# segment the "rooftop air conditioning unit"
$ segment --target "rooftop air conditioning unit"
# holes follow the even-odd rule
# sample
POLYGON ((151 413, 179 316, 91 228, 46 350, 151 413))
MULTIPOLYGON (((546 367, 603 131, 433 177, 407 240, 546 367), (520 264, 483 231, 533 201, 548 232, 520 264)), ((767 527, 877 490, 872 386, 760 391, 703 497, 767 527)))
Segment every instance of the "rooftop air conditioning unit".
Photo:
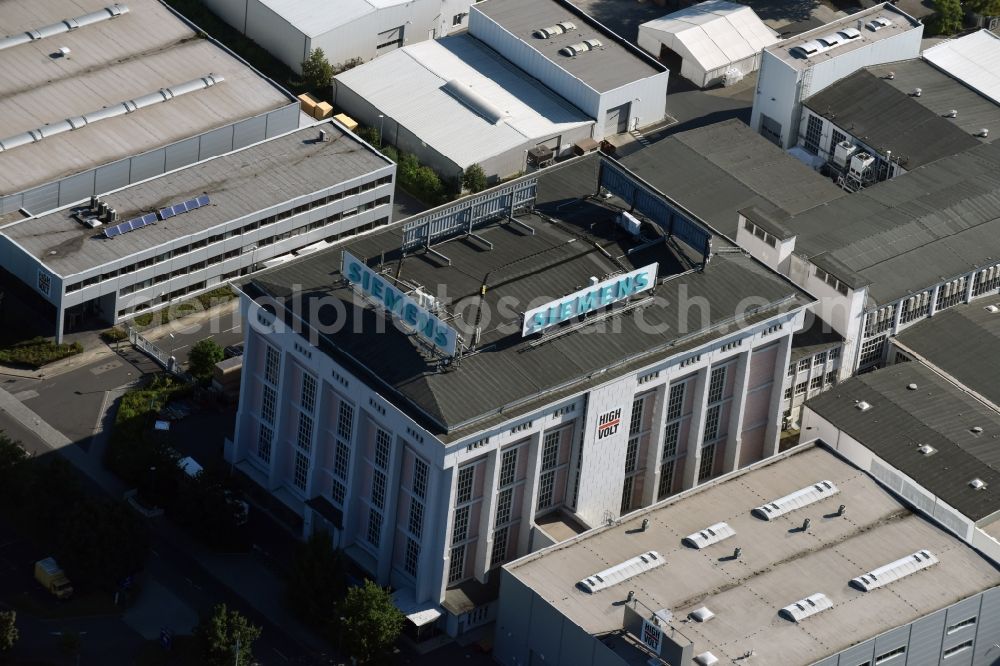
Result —
POLYGON ((849 140, 844 140, 835 145, 833 160, 836 165, 842 169, 846 167, 851 157, 859 148, 849 140))
POLYGON ((875 158, 867 152, 858 152, 852 156, 850 164, 850 170, 851 174, 859 178, 863 177, 874 164, 875 162, 875 158))

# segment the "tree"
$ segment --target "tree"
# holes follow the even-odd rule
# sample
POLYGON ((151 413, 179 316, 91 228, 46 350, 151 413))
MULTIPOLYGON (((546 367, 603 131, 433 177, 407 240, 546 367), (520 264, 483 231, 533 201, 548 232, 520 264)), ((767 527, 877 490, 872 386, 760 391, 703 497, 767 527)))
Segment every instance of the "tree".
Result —
POLYGON ((933 0, 937 10, 937 24, 938 32, 942 34, 951 34, 961 29, 963 20, 963 11, 959 0, 933 0))
POLYGON ((0 654, 11 650, 19 638, 19 632, 16 626, 16 612, 12 610, 10 611, 4 611, 0 612, 0 654))
POLYGON ((18 443, 0 431, 0 498, 14 505, 19 505, 18 498, 24 487, 25 479, 25 463, 29 460, 29 456, 18 443))
POLYGON ((477 193, 487 188, 487 178, 485 172, 479 164, 470 164, 464 171, 462 179, 462 186, 472 193, 477 193))
POLYGON ((393 603, 390 593, 386 589, 367 579, 363 586, 350 588, 340 607, 341 623, 340 627, 343 643, 352 657, 364 663, 386 655, 392 648, 402 630, 405 618, 393 603))
POLYGON ((310 89, 316 91, 325 90, 331 86, 331 82, 335 72, 334 68, 327 59, 324 52, 321 48, 316 48, 311 51, 308 58, 301 63, 302 75, 304 84, 310 89))
POLYGON ((984 16, 996 16, 1000 15, 1000 0, 967 0, 962 4, 966 9, 974 13, 984 16))
POLYGON ((67 512, 56 530, 58 556, 75 585, 90 581, 107 589, 114 589, 125 578, 142 569, 148 553, 149 545, 148 534, 145 527, 136 515, 121 502, 90 498, 82 501, 67 512))
POLYGON ((326 626, 333 618, 338 601, 343 597, 346 587, 343 564, 339 556, 332 546, 330 535, 322 530, 312 535, 308 542, 299 546, 287 581, 286 592, 289 605, 293 612, 303 621, 316 626, 326 626))
POLYGON ((215 364, 224 359, 224 350, 220 345, 210 338, 206 338, 196 343, 189 353, 189 370, 193 376, 201 380, 206 380, 211 378, 215 364))
POLYGON ((253 643, 261 636, 261 628, 252 624, 247 618, 235 610, 230 611, 225 604, 219 604, 213 610, 212 616, 202 621, 197 631, 203 642, 204 654, 208 663, 214 666, 231 666, 235 663, 249 666, 253 661, 253 643))

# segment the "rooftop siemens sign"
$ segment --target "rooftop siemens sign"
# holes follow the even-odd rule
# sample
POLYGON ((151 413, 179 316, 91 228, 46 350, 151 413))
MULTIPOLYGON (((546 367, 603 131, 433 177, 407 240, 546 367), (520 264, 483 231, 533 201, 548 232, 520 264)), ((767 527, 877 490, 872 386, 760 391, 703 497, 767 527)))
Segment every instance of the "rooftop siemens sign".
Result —
POLYGON ((374 302, 392 315, 395 320, 405 328, 415 333, 426 342, 447 356, 452 356, 456 353, 457 335, 456 331, 391 284, 385 279, 347 251, 342 251, 342 275, 357 288, 365 297, 374 302))
POLYGON ((536 308, 525 312, 522 330, 522 336, 534 334, 573 318, 583 315, 652 288, 656 280, 658 264, 654 263, 625 274, 617 276, 536 308))

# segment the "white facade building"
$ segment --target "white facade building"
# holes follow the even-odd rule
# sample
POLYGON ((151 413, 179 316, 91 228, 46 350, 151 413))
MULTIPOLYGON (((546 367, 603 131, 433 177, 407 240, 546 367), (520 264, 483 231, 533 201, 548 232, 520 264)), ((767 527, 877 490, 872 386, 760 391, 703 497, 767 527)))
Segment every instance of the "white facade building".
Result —
POLYGON ((142 311, 162 308, 188 294, 203 291, 265 266, 274 258, 290 258, 293 252, 312 251, 338 238, 388 224, 391 213, 395 164, 331 120, 308 128, 296 130, 100 196, 98 211, 86 200, 41 215, 6 224, 0 234, 0 264, 37 295, 41 316, 54 318, 56 338, 99 320, 106 325, 123 321, 142 311), (326 140, 316 139, 323 130, 326 140), (111 209, 102 219, 99 212, 111 209))
POLYGON ((866 66, 914 58, 919 56, 923 25, 892 4, 887 3, 870 8, 768 47, 763 52, 751 119, 751 127, 781 147, 790 148, 796 144, 800 120, 801 102, 835 82, 866 66))
POLYGON ((301 64, 314 49, 322 49, 330 63, 335 64, 358 58, 366 61, 405 45, 429 39, 435 39, 466 28, 469 7, 473 0, 316 0, 205 0, 206 6, 230 25, 256 42, 297 73, 301 73, 301 64))
POLYGON ((673 71, 703 88, 723 83, 732 84, 760 68, 761 51, 779 41, 777 33, 762 22, 751 7, 722 0, 707 0, 639 26, 638 45, 667 65, 673 71))
POLYGON ((809 298, 740 252, 710 250, 729 246, 664 197, 648 189, 609 159, 594 155, 573 160, 439 209, 344 246, 278 267, 245 284, 246 350, 236 436, 225 452, 228 460, 303 517, 306 534, 322 528, 368 574, 414 601, 406 607, 415 625, 435 620, 452 635, 492 620, 499 565, 777 453, 782 393, 793 333, 801 328, 809 298), (640 239, 619 236, 616 209, 586 203, 599 183, 631 204, 645 221, 640 239), (458 334, 458 354, 442 357, 445 339, 420 341, 427 329, 406 319, 458 334), (638 290, 608 309, 586 310, 590 298, 613 299, 624 284, 638 290), (763 306, 742 314, 733 328, 733 310, 750 295, 763 306), (691 328, 681 306, 687 298, 712 304, 704 313, 696 304, 691 328), (475 294, 477 314, 455 304, 465 293, 475 294), (571 312, 592 312, 560 325, 545 317, 564 318, 571 312), (542 307, 520 314, 529 301, 542 307))

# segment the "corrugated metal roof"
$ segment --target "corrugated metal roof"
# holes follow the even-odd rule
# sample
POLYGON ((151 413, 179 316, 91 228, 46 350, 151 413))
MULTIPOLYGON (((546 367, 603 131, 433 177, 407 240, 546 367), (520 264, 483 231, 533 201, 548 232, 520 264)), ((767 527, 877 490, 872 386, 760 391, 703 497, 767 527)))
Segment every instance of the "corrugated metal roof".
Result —
POLYGON ((931 47, 923 52, 923 57, 933 64, 996 102, 1000 103, 1000 37, 986 30, 981 30, 972 34, 931 47))
POLYGON ((854 287, 869 283, 869 294, 875 303, 884 304, 926 288, 944 280, 996 262, 1000 252, 1000 143, 979 145, 965 152, 943 158, 897 177, 791 217, 781 223, 797 237, 795 251, 808 257, 816 264, 854 287))
POLYGON ((337 76, 338 83, 349 88, 418 137, 422 141, 463 168, 522 145, 532 140, 544 138, 594 123, 591 119, 546 89, 538 82, 469 35, 457 35, 436 41, 425 41, 396 50, 337 76), (494 124, 442 88, 451 80, 457 80, 503 112, 502 118, 494 124))
POLYGON ((868 448, 885 461, 973 520, 978 520, 997 511, 1000 506, 1000 415, 919 362, 907 362, 855 377, 808 401, 806 406, 868 448), (978 477, 988 484, 985 490, 975 490, 967 484, 978 477), (930 445, 938 451, 927 457, 917 449, 922 445, 930 445), (868 402, 872 408, 862 412, 855 406, 858 401, 868 402), (978 435, 970 429, 977 426, 983 429, 978 435), (915 391, 907 388, 911 383, 917 385, 915 391))
POLYGON ((1000 303, 1000 294, 993 297, 980 299, 970 304, 957 306, 938 312, 933 316, 905 329, 896 336, 897 341, 995 404, 1000 406, 1000 312, 987 311, 986 306, 1000 303))
MULTIPOLYGON (((900 90, 885 78, 862 69, 827 87, 803 102, 813 112, 829 120, 883 155, 890 151, 892 159, 908 170, 947 156, 975 147, 981 143, 972 134, 959 127, 956 122, 928 108, 920 99, 900 90)), ((913 81, 911 89, 921 86, 913 81)), ((954 87, 962 87, 957 82, 953 82, 954 87)))
POLYGON ((639 30, 654 33, 656 37, 674 51, 683 55, 685 51, 707 72, 752 56, 767 47, 779 41, 776 33, 762 22, 750 7, 722 0, 708 0, 641 25, 639 30))
POLYGON ((348 24, 364 15, 372 13, 380 9, 409 3, 414 0, 337 0, 333 3, 329 0, 258 0, 263 4, 307 36, 312 38, 348 24))
POLYGON ((739 120, 729 120, 673 135, 623 159, 623 163, 643 178, 705 220, 718 232, 732 239, 736 237, 739 210, 754 205, 797 213, 846 195, 844 191, 767 140, 739 120))

